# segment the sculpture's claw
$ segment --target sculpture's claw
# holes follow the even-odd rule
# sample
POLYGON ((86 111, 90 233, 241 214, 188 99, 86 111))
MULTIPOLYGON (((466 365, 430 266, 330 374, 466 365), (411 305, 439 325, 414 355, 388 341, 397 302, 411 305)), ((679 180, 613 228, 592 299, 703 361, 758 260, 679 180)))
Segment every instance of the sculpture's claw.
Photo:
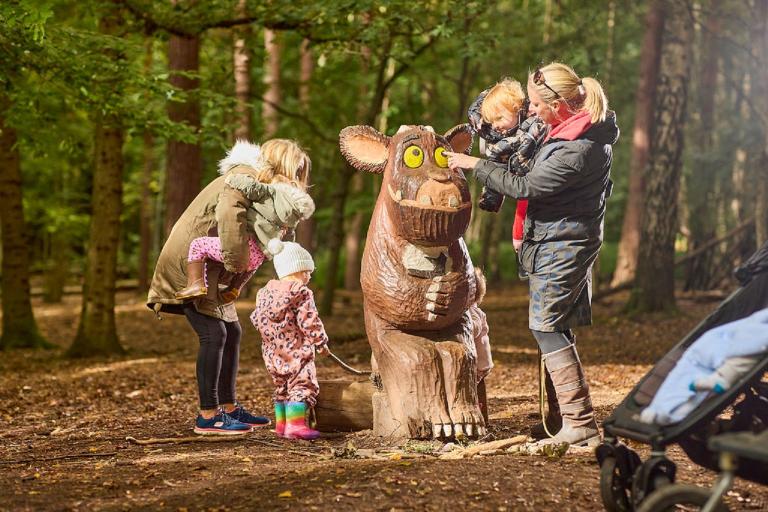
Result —
POLYGON ((442 437, 442 425, 438 424, 434 424, 433 427, 433 438, 438 439, 442 437))
POLYGON ((445 438, 450 438, 452 435, 452 428, 451 424, 448 424, 448 423, 443 425, 443 434, 445 438))

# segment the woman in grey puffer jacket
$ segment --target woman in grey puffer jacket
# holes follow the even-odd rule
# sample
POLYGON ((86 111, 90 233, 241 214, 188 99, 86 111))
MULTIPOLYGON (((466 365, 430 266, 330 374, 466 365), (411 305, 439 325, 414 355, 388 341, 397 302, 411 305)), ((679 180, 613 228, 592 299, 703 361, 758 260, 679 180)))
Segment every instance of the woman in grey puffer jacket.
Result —
POLYGON ((448 153, 450 166, 474 170, 476 178, 485 186, 516 199, 527 198, 529 203, 520 258, 522 266, 530 275, 529 326, 541 349, 546 368, 549 408, 545 430, 542 425, 534 426, 532 434, 543 438, 546 431, 560 431, 542 443, 562 442, 593 446, 599 442, 599 433, 595 420, 587 383, 576 349, 571 328, 591 324, 591 269, 602 243, 605 203, 612 185, 609 177, 612 160, 612 145, 617 141, 619 133, 614 113, 608 110, 607 99, 599 83, 591 78, 581 79, 568 65, 552 63, 530 74, 527 86, 531 111, 552 126, 551 131, 539 150, 530 168, 517 172, 508 172, 506 167, 489 161, 452 153, 448 153))

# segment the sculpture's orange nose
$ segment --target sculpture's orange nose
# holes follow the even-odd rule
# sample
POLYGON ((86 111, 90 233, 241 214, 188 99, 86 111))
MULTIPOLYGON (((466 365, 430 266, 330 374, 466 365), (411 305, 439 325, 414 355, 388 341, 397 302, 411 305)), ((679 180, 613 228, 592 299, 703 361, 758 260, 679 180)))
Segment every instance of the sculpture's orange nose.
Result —
POLYGON ((416 202, 425 207, 429 207, 433 206, 449 208, 458 208, 461 203, 461 194, 457 186, 448 180, 444 181, 439 181, 431 179, 423 183, 418 190, 416 196, 416 202))

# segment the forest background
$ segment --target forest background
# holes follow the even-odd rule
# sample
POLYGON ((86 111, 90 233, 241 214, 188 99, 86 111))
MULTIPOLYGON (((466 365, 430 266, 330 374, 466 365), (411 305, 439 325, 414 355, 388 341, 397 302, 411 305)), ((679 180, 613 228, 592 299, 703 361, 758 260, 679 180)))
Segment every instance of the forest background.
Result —
MULTIPOLYGON (((319 266, 313 280, 323 314, 331 314, 337 290, 358 290, 360 256, 381 178, 353 171, 339 154, 338 131, 347 125, 368 124, 390 135, 402 124, 431 124, 439 133, 466 120, 466 108, 479 92, 507 75, 524 83, 529 72, 545 62, 560 61, 602 82, 624 134, 615 148, 612 176, 615 183, 605 222, 605 245, 594 275, 599 294, 632 288, 625 311, 674 310, 676 289, 710 290, 727 285, 731 269, 768 239, 768 93, 768 3, 764 0, 565 1, 411 1, 89 0, 11 0, 0 3, 0 216, 2 220, 2 348, 48 345, 37 329, 31 305, 33 295, 55 303, 66 293, 83 293, 78 330, 67 353, 76 356, 122 352, 114 317, 116 289, 146 291, 155 259, 172 225, 198 191, 215 177, 217 162, 238 137, 260 142, 276 136, 296 139, 309 151, 313 162, 311 193, 319 206, 313 220, 302 225, 297 237, 314 254, 319 266)), ((475 209, 466 237, 476 265, 483 267, 493 287, 518 278, 510 237, 513 209, 508 203, 498 216, 475 209)), ((476 201, 478 184, 468 175, 476 201)), ((266 265, 260 279, 272 273, 266 265)))

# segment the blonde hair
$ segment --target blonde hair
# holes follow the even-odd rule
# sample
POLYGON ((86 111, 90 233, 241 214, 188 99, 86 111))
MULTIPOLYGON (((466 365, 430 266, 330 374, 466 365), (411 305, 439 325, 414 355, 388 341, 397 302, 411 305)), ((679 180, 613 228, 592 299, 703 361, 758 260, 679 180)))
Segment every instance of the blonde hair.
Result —
POLYGON ((533 73, 529 75, 528 82, 529 87, 534 87, 545 103, 550 104, 563 98, 572 112, 585 111, 590 114, 592 123, 597 123, 605 120, 608 110, 608 101, 601 85, 596 79, 590 77, 580 78, 571 67, 561 63, 554 62, 540 68, 546 85, 533 83, 533 73), (553 91, 560 95, 560 99, 553 91))
POLYGON ((479 267, 474 267, 474 273, 476 280, 476 291, 475 302, 478 306, 481 304, 485 296, 487 287, 486 280, 482 271, 479 267))
POLYGON ((521 84, 517 81, 509 78, 505 78, 491 88, 483 100, 480 111, 483 121, 487 123, 491 123, 497 120, 501 115, 503 110, 515 114, 522 108, 525 98, 521 84))
POLYGON ((264 165, 258 171, 257 179, 262 182, 267 183, 279 182, 290 183, 302 190, 306 190, 311 168, 311 161, 304 149, 295 141, 287 139, 271 139, 261 144, 261 157, 264 165))

